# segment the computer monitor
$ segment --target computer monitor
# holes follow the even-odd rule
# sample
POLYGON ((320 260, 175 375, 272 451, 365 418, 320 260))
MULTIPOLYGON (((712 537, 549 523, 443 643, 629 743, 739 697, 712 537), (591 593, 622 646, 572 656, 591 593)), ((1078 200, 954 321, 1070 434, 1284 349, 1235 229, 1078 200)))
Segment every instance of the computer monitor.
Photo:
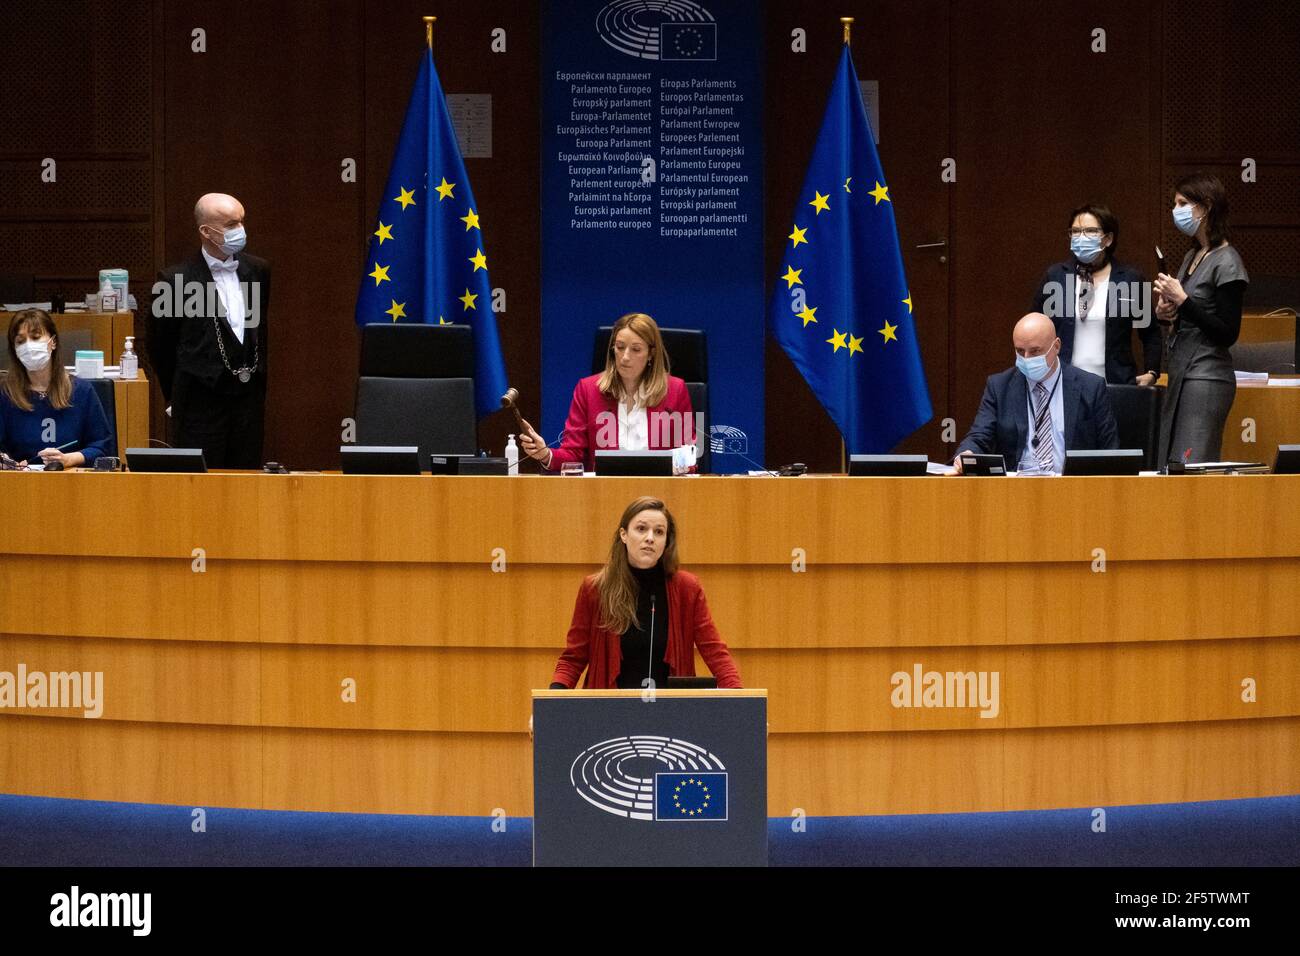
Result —
POLYGON ((964 476, 1006 476, 1006 469, 1004 457, 999 454, 984 454, 965 452, 960 457, 964 476))
POLYGON ((125 449, 128 470, 132 472, 175 473, 207 473, 207 468, 201 448, 159 448, 138 447, 125 449))
POLYGON ((456 475, 460 473, 460 461, 473 456, 462 454, 430 454, 430 472, 435 475, 456 475))
POLYGON ((717 689, 717 679, 713 676, 669 676, 664 689, 717 689))
POLYGON ((928 459, 926 455, 850 455, 848 475, 853 476, 910 476, 927 474, 928 459))
POLYGON ((1094 475, 1137 475, 1145 467, 1146 455, 1142 449, 1101 449, 1099 450, 1067 450, 1063 474, 1067 476, 1094 475))
POLYGON ((359 475, 421 475, 418 446, 374 446, 340 445, 341 469, 344 474, 359 475))
POLYGON ((459 476, 508 476, 509 472, 507 459, 503 457, 471 456, 465 456, 459 463, 459 476))
POLYGON ((1279 474, 1300 474, 1300 444, 1279 444, 1272 473, 1279 474))
POLYGON ((673 475, 673 450, 597 450, 595 454, 595 471, 598 476, 633 476, 644 477, 673 475))

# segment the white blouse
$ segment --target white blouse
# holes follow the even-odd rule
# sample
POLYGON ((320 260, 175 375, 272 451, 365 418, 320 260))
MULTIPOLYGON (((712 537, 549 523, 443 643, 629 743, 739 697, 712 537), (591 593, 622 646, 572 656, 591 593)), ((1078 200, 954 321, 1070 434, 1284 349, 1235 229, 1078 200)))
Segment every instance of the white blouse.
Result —
POLYGON ((1071 364, 1105 379, 1106 373, 1106 311, 1109 289, 1109 279, 1094 284, 1093 300, 1085 318, 1079 315, 1077 307, 1071 364))
POLYGON ((649 446, 648 414, 645 402, 646 395, 643 386, 639 388, 630 406, 621 400, 618 404, 618 447, 623 450, 647 450, 649 446))

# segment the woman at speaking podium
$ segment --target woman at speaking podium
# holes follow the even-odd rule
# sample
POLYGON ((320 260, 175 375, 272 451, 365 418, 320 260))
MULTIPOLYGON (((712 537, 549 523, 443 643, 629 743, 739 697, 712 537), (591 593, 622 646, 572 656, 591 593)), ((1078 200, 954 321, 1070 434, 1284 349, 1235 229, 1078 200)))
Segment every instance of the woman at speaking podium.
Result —
POLYGON ((68 375, 63 363, 57 328, 49 313, 40 309, 26 309, 14 313, 7 332, 8 372, 0 381, 0 450, 19 462, 48 465, 55 462, 65 468, 90 466, 109 450, 112 438, 104 411, 91 383, 68 375))
POLYGON ((560 654, 550 688, 573 689, 585 670, 584 687, 598 689, 664 687, 669 676, 693 676, 696 647, 722 688, 741 688, 740 674, 714 624, 698 577, 678 568, 676 524, 664 501, 643 495, 625 509, 602 571, 585 578, 580 587, 564 651, 560 654))
MULTIPOLYGON (((629 312, 614 323, 604 371, 581 379, 575 388, 560 448, 550 449, 528 422, 523 423, 526 429, 519 442, 527 455, 539 461, 545 470, 558 471, 565 463, 580 462, 588 472, 595 469, 595 450, 621 449, 625 450, 664 449, 695 445, 694 419, 691 401, 684 380, 669 374, 669 359, 658 327, 651 315, 629 312)), ((686 459, 693 464, 693 454, 686 459)))

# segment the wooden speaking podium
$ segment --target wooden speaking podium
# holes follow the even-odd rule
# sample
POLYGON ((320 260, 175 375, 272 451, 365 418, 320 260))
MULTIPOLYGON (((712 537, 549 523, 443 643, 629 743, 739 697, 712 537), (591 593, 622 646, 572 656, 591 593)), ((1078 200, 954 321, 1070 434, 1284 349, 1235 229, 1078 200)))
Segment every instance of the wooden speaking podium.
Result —
POLYGON ((656 690, 652 696, 639 690, 533 690, 534 866, 767 866, 767 690, 740 690, 656 690))

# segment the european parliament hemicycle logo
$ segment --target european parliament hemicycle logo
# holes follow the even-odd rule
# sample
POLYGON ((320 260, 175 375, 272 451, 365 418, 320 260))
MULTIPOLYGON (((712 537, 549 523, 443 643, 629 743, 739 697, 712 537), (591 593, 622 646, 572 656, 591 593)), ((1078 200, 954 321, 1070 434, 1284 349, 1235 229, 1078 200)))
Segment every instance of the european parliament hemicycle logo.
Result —
POLYGON ((593 745, 580 753, 571 766, 570 777, 576 793, 598 809, 624 818, 651 821, 725 821, 727 817, 727 773, 721 760, 703 747, 675 738, 647 735, 635 735, 615 738, 593 745), (653 760, 669 768, 652 776, 639 775, 623 764, 638 760, 653 760))
POLYGON ((624 54, 641 59, 665 61, 712 61, 717 59, 717 24, 711 12, 691 0, 613 0, 598 12, 596 23, 598 34, 605 43, 624 54))

